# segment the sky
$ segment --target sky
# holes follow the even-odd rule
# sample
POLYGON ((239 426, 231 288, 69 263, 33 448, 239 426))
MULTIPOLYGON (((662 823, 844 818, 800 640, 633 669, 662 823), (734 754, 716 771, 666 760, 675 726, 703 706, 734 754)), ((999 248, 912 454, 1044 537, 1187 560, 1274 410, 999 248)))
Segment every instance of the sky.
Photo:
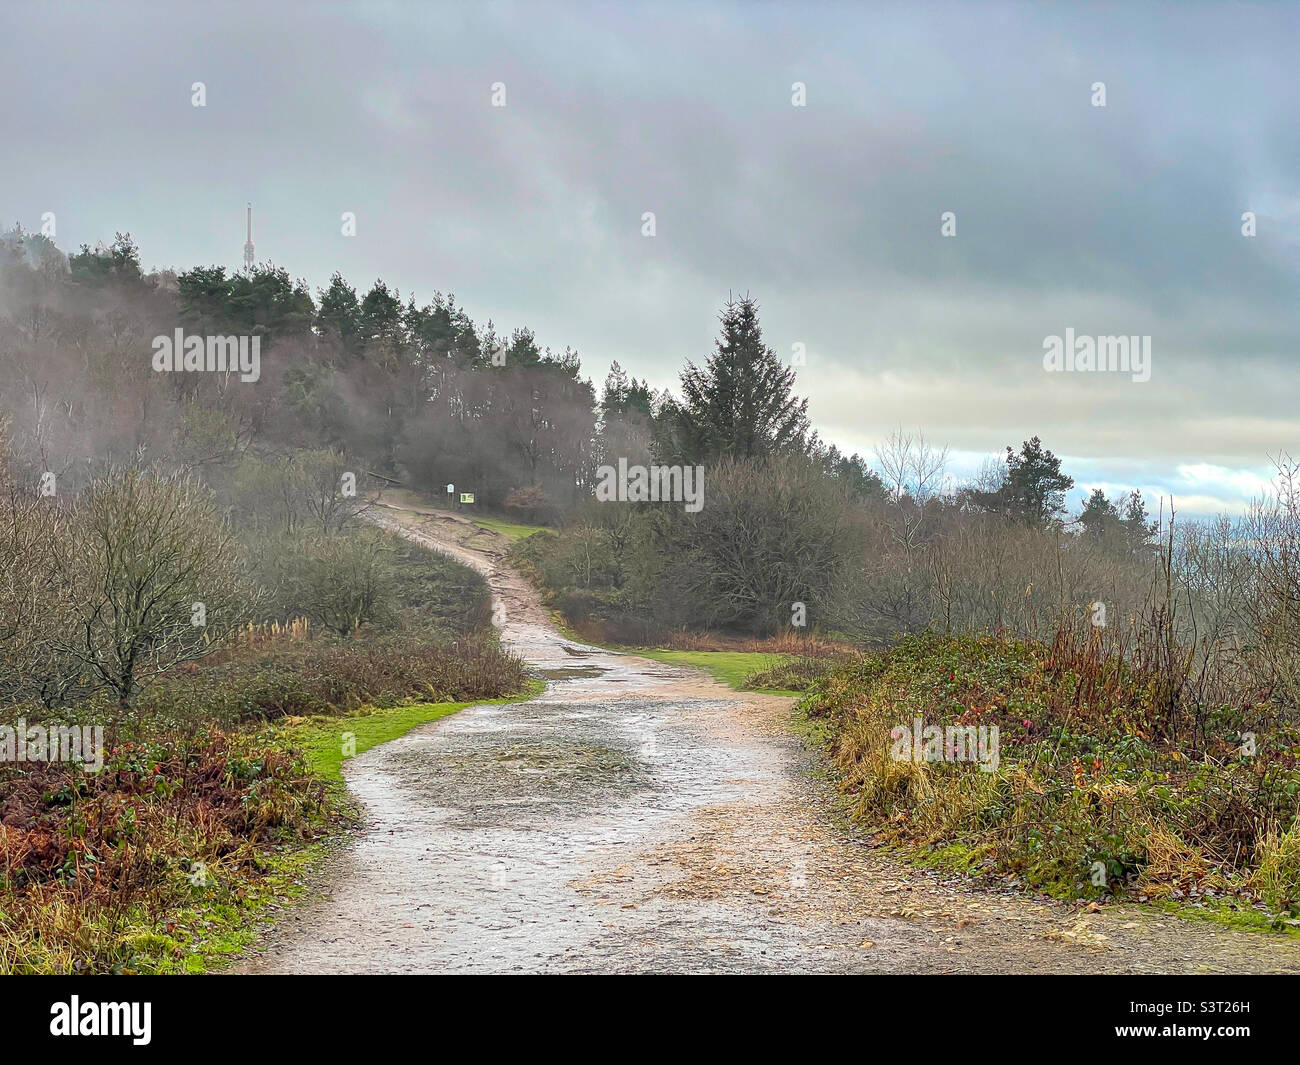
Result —
POLYGON ((336 270, 363 291, 378 277, 421 302, 451 292, 477 322, 533 329, 543 347, 576 349, 598 387, 613 360, 658 388, 674 386, 684 361, 707 359, 729 295, 756 297, 767 342, 785 359, 802 350, 797 386, 823 439, 864 454, 900 425, 948 448, 953 479, 973 475, 986 458, 1037 434, 1077 480, 1072 504, 1093 487, 1172 499, 1184 515, 1240 510, 1268 485, 1271 455, 1300 453, 1300 5, 691 3, 489 4, 0 3, 0 144, 0 223, 38 229, 49 211, 65 251, 130 231, 147 267, 241 266, 245 202, 253 202, 256 252, 319 289, 336 270), (1046 341, 1073 335, 1150 337, 1150 375, 1044 368, 1046 341))

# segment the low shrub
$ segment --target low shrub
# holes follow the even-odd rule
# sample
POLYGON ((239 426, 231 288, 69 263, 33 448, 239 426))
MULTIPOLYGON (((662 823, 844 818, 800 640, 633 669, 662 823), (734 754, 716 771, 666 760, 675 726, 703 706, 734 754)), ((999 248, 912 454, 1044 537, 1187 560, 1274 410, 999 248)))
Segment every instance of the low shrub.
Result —
POLYGON ((0 765, 0 808, 4 808, 0 851, 0 972, 126 972, 156 969, 183 956, 200 929, 183 929, 166 917, 203 901, 239 904, 246 879, 261 871, 265 846, 314 838, 327 829, 330 816, 322 784, 310 776, 301 756, 263 732, 228 733, 214 730, 183 741, 126 743, 111 748, 99 774, 60 762, 0 765))
POLYGON ((988 636, 944 637, 928 634, 904 638, 894 649, 841 664, 813 682, 801 705, 810 716, 823 719, 853 817, 884 841, 929 851, 960 844, 991 872, 1018 876, 1022 882, 1057 895, 1089 897, 1120 892, 1145 897, 1200 898, 1251 892, 1274 906, 1288 906, 1300 893, 1296 838, 1300 793, 1300 731, 1277 720, 1276 707, 1246 697, 1210 711, 1189 701, 1170 700, 1168 677, 1131 662, 1100 656, 1061 655, 1068 642, 1043 643, 988 636), (947 749, 916 761, 895 747, 900 725, 912 729, 919 718, 925 727, 998 726, 998 755, 985 766, 948 757, 947 749))
POLYGON ((324 638, 259 647, 256 654, 201 668, 188 669, 157 684, 139 704, 140 728, 153 732, 175 730, 191 732, 215 721, 226 727, 257 720, 274 721, 289 716, 350 712, 365 704, 388 705, 403 701, 466 701, 510 695, 524 687, 525 667, 522 661, 502 649, 493 632, 450 638, 447 634, 406 635, 374 633, 347 640, 324 638))

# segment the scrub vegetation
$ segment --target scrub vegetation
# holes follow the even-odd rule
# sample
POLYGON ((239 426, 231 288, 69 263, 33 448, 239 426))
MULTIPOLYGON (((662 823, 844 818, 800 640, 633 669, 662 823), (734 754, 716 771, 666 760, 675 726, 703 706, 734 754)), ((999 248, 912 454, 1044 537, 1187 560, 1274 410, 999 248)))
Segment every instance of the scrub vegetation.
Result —
POLYGON ((145 271, 130 235, 67 255, 42 236, 13 230, 0 238, 0 723, 98 724, 106 734, 105 768, 6 758, 0 766, 0 971, 165 971, 206 966, 218 941, 233 950, 248 912, 290 885, 298 862, 347 819, 337 780, 345 731, 362 748, 471 701, 512 698, 528 689, 523 664, 499 646, 486 584, 474 572, 381 531, 365 519, 384 489, 444 500, 448 483, 476 499, 458 510, 510 542, 509 557, 579 637, 707 667, 730 685, 804 694, 859 824, 893 846, 1056 893, 1238 906, 1286 921, 1300 895, 1295 732, 1300 711, 1300 485, 1296 463, 1279 455, 1274 490, 1241 518, 1191 524, 1150 508, 1139 492, 1093 493, 1075 514, 1065 507, 1074 480, 1039 436, 1013 443, 970 484, 953 482, 944 449, 901 427, 864 459, 820 440, 788 366, 765 341, 752 297, 726 303, 714 352, 682 369, 678 391, 654 391, 615 363, 598 397, 575 352, 544 350, 526 327, 502 336, 440 293, 423 306, 381 280, 360 294, 340 274, 316 294, 277 266, 145 271), (186 334, 260 338, 260 375, 154 372, 149 338, 186 334), (999 766, 897 757, 892 730, 920 718, 925 726, 998 725, 999 766), (699 470, 692 505, 593 496, 612 470, 655 466, 699 470))

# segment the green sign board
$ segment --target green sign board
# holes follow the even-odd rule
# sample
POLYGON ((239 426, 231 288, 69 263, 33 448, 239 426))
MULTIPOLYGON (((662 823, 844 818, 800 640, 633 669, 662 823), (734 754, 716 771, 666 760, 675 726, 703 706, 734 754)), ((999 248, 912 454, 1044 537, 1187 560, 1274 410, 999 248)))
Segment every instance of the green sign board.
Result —
POLYGON ((472 493, 460 493, 460 503, 475 503, 475 495, 472 493))

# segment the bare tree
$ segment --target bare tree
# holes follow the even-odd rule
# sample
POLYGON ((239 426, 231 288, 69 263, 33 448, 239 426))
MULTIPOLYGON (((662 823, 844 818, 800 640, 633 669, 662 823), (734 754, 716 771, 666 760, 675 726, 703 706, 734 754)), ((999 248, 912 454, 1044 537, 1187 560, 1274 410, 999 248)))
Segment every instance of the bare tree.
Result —
POLYGON ((796 603, 803 603, 810 629, 834 613, 833 603, 842 592, 848 560, 861 556, 861 526, 841 489, 801 456, 781 456, 764 461, 724 460, 709 468, 708 502, 698 514, 680 519, 682 553, 673 574, 673 596, 695 613, 691 621, 734 627, 767 635, 791 626, 796 603))
POLYGON ((1256 669, 1280 698, 1291 708, 1300 706, 1300 463, 1285 454, 1275 460, 1278 474, 1274 494, 1254 503, 1244 523, 1242 548, 1252 561, 1252 577, 1242 598, 1242 609, 1248 619, 1248 630, 1255 637, 1253 647, 1256 669))
POLYGON ((942 488, 947 464, 948 448, 937 449, 930 445, 920 431, 909 433, 900 428, 891 434, 887 441, 874 449, 890 507, 890 528, 892 536, 909 556, 923 546, 930 529, 929 521, 942 488))
POLYGON ((312 522, 322 535, 331 536, 343 530, 374 502, 374 498, 363 498, 358 487, 359 470, 349 469, 343 455, 331 450, 306 452, 294 458, 293 480, 295 492, 302 501, 312 522))
POLYGON ((234 538, 204 489, 190 479, 176 480, 131 469, 92 483, 72 512, 65 535, 54 541, 53 562, 65 595, 70 624, 51 638, 52 648, 88 676, 96 686, 111 691, 124 710, 150 681, 177 664, 206 656, 244 620, 253 600, 241 577, 234 538))
POLYGON ((350 637, 361 627, 386 615, 391 608, 390 549, 383 538, 368 530, 360 530, 346 535, 325 536, 315 535, 295 541, 291 555, 283 561, 278 581, 282 608, 286 617, 301 612, 318 625, 343 637, 350 637))
POLYGON ((53 547, 64 535, 63 512, 57 500, 22 491, 10 474, 4 425, 0 424, 0 695, 19 697, 35 695, 47 700, 53 696, 48 682, 53 654, 48 640, 61 622, 60 610, 64 603, 58 589, 51 554, 53 547))

